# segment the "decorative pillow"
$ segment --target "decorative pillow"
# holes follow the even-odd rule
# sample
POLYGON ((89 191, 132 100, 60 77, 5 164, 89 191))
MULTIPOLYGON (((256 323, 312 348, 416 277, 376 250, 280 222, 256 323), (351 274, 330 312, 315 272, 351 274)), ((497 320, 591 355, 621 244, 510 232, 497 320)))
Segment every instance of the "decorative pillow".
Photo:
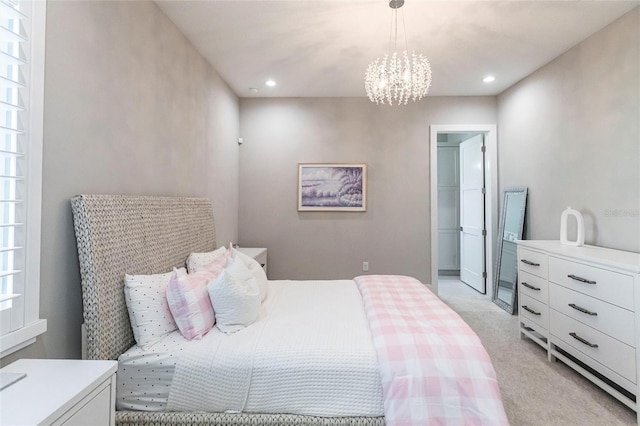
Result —
POLYGON ((190 274, 197 272, 203 268, 206 265, 223 256, 228 255, 227 248, 223 246, 211 252, 201 253, 191 253, 187 259, 187 269, 190 274))
POLYGON ((231 252, 227 250, 223 255, 218 256, 208 263, 204 265, 197 267, 195 273, 205 272, 210 274, 212 279, 218 276, 223 270, 226 265, 229 261, 230 254, 231 252))
POLYGON ((216 324, 221 331, 227 334, 236 332, 256 321, 258 317, 261 303, 261 296, 255 279, 239 257, 234 257, 218 277, 209 282, 207 287, 216 318, 216 324))
POLYGON ((191 274, 187 274, 174 269, 171 275, 166 292, 166 296, 169 308, 180 332, 187 340, 199 339, 207 333, 215 324, 215 320, 212 305, 207 290, 207 283, 215 276, 207 271, 191 274))
POLYGON ((231 253, 231 257, 238 257, 243 260, 244 263, 255 278, 259 288, 260 293, 261 301, 264 301, 267 295, 268 281, 266 274, 260 263, 250 256, 247 255, 238 250, 233 249, 231 253))
POLYGON ((242 280, 247 281, 254 277, 254 276, 247 265, 244 259, 239 254, 240 252, 234 249, 233 249, 225 265, 224 270, 242 280))
MULTIPOLYGON (((169 309, 165 296, 165 292, 172 272, 163 274, 149 275, 125 275, 124 284, 125 299, 129 314, 132 330, 137 344, 143 348, 147 347, 157 342, 163 337, 177 329, 176 324, 169 309)), ((185 273, 185 268, 179 270, 185 273)))

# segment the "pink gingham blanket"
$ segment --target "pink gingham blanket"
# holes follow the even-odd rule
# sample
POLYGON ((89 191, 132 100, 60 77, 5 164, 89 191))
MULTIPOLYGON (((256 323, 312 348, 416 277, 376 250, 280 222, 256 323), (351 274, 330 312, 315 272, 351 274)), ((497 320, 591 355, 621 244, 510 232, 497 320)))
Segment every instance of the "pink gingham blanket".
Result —
POLYGON ((422 284, 413 278, 402 276, 356 276, 355 281, 361 293, 378 359, 383 390, 385 421, 386 425, 508 425, 495 374, 490 358, 474 331, 452 310, 422 284))

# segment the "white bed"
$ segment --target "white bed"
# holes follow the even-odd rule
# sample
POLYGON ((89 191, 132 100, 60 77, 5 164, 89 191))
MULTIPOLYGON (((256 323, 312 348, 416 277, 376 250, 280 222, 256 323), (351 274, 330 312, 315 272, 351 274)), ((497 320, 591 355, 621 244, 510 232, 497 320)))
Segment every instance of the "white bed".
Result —
MULTIPOLYGON (((168 408, 175 411, 191 411, 204 404, 219 412, 277 413, 300 414, 327 417, 362 416, 378 417, 383 415, 382 391, 375 352, 359 292, 352 280, 336 281, 270 281, 268 296, 262 306, 259 320, 243 330, 227 335, 214 328, 200 341, 187 341, 177 330, 146 350, 135 346, 120 356, 117 380, 117 410, 163 411, 168 408), (203 368, 213 371, 218 380, 196 382, 180 376, 180 363, 196 360, 201 357, 211 357, 211 364, 203 368), (251 365, 251 371, 246 372, 246 365, 251 365)), ((202 371, 203 376, 212 372, 202 371)))
MULTIPOLYGON (((225 335, 214 328, 199 341, 187 341, 176 331, 146 349, 137 348, 123 289, 125 274, 150 276, 183 267, 190 253, 208 253, 216 249, 215 224, 210 202, 203 198, 82 195, 72 198, 72 204, 82 285, 87 359, 119 359, 116 423, 120 425, 267 425, 368 426, 426 424, 453 424, 504 425, 508 424, 490 358, 476 335, 463 320, 414 278, 398 276, 367 276, 345 281, 269 281, 269 293, 261 308, 258 321, 235 333, 225 335)), ((135 332, 141 331, 136 318, 135 332)))

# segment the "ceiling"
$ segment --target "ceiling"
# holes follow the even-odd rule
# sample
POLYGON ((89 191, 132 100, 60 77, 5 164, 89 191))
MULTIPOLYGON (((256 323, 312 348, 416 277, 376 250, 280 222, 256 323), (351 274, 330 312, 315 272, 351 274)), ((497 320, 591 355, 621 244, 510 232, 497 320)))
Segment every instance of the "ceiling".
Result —
MULTIPOLYGON (((209 0, 155 0, 158 5, 217 71, 239 97, 364 97, 364 73, 370 61, 388 52, 392 12, 386 0, 239 0, 231 1, 209 0), (277 82, 276 87, 268 87, 263 83, 270 78, 277 82)), ((496 95, 640 4, 640 0, 626 1, 577 1, 573 0, 535 1, 511 0, 507 1, 407 0, 398 15, 399 22, 404 18, 409 48, 428 57, 434 74, 430 96, 461 96, 496 95), (493 74, 497 79, 491 84, 482 83, 482 77, 493 74)), ((403 45, 404 38, 401 32, 397 44, 403 45)))

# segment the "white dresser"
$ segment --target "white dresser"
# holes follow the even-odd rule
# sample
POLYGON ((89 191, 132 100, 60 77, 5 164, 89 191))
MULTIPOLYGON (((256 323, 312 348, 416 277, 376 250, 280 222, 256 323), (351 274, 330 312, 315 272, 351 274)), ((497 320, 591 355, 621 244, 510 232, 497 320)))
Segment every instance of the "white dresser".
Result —
POLYGON ((115 394, 117 361, 105 361, 21 359, 1 369, 2 373, 26 373, 26 376, 8 387, 0 391, 0 425, 27 425, 106 426, 115 424, 115 394))
POLYGON ((521 338, 529 337, 547 350, 550 361, 559 359, 638 412, 634 399, 639 395, 640 335, 640 254, 591 246, 576 247, 562 244, 558 241, 532 241, 518 241, 518 310, 521 338))

